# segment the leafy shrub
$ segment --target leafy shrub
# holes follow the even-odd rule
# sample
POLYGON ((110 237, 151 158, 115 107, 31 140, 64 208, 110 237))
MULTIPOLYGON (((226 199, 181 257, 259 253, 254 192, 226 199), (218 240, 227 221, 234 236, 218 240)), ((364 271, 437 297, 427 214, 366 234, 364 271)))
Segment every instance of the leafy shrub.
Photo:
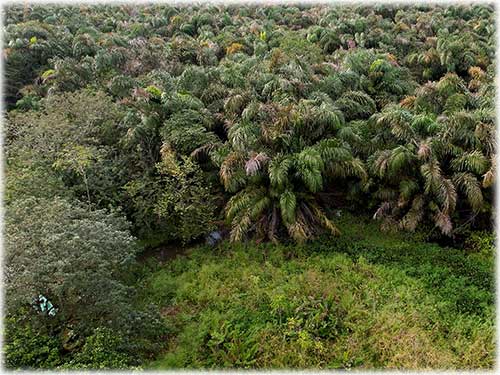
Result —
POLYGON ((214 229, 214 212, 215 204, 211 189, 207 184, 201 170, 197 165, 187 158, 177 162, 172 155, 164 155, 163 161, 159 166, 159 170, 164 176, 162 193, 156 204, 156 212, 160 218, 165 219, 175 234, 175 238, 179 238, 184 243, 197 238, 208 233, 214 229))
POLYGON ((25 319, 17 317, 9 317, 4 320, 5 334, 4 338, 5 362, 7 368, 14 369, 46 369, 55 368, 63 362, 60 342, 58 338, 51 335, 42 328, 33 325, 25 319))
POLYGON ((126 185, 126 189, 135 207, 135 221, 141 220, 144 226, 149 226, 147 232, 140 233, 149 237, 153 234, 160 235, 164 241, 172 241, 179 240, 185 244, 206 234, 214 229, 215 213, 215 199, 212 194, 212 190, 199 166, 187 157, 177 160, 174 153, 164 149, 163 159, 157 166, 158 175, 152 178, 150 182, 144 179, 131 181, 126 185))
POLYGON ((123 369, 130 368, 131 356, 124 349, 126 346, 124 342, 124 338, 116 334, 114 331, 107 328, 96 328, 91 336, 87 337, 85 343, 82 348, 71 360, 59 368, 64 369, 89 369, 93 370, 112 369, 123 369))

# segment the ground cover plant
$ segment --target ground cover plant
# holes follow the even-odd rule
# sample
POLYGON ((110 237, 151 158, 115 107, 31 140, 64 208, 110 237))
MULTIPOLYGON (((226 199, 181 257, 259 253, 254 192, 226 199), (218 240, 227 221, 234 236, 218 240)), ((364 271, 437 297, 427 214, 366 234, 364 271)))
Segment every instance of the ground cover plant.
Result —
POLYGON ((341 369, 358 368, 406 368, 410 369, 435 368, 487 368, 492 366, 494 353, 494 314, 493 240, 474 242, 479 248, 472 253, 425 243, 396 234, 381 238, 380 230, 366 219, 348 217, 342 219, 339 225, 346 233, 343 241, 318 240, 304 246, 234 245, 225 244, 216 251, 202 247, 191 250, 188 256, 179 257, 159 268, 142 281, 143 302, 158 304, 168 326, 170 339, 167 348, 152 364, 153 369, 192 367, 292 368, 296 367, 341 369))
POLYGON ((101 369, 194 367, 199 368, 492 368, 494 348, 493 231, 493 194, 496 174, 494 6, 490 5, 444 6, 412 5, 336 6, 166 5, 10 5, 3 9, 4 98, 5 312, 4 358, 7 368, 101 369))

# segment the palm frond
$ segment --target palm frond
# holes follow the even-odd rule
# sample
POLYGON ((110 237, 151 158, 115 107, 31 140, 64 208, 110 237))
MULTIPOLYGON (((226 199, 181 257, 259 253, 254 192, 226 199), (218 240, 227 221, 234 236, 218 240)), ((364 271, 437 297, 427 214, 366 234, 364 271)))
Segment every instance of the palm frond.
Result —
POLYGON ((244 122, 237 123, 230 127, 228 134, 228 138, 231 143, 232 147, 237 150, 242 151, 253 148, 257 141, 260 130, 258 126, 250 122, 244 122))
POLYGON ((294 193, 289 190, 287 190, 281 194, 280 199, 280 207, 282 219, 285 224, 291 224, 295 222, 295 216, 297 204, 296 197, 294 193))
POLYGON ((294 163, 293 158, 289 156, 285 157, 280 154, 270 161, 268 169, 269 176, 270 182, 273 187, 281 188, 287 184, 288 180, 288 175, 289 171, 294 163))
POLYGON ((434 217, 435 222, 436 226, 440 228, 441 232, 446 235, 451 235, 453 227, 452 224, 450 216, 448 214, 438 210, 434 217))
POLYGON ((487 172, 483 175, 483 182, 482 184, 484 188, 486 188, 490 187, 494 184, 495 180, 496 172, 496 155, 493 155, 491 159, 491 165, 487 172))
POLYGON ((262 215, 269 207, 271 204, 271 199, 266 195, 262 196, 260 196, 260 199, 256 200, 252 205, 249 210, 249 214, 250 218, 254 221, 263 216, 265 217, 267 215, 262 215))
POLYGON ((416 181, 408 179, 404 179, 400 182, 399 187, 400 195, 403 199, 407 200, 411 198, 416 191, 418 191, 419 187, 416 181))
POLYGON ((197 161, 201 161, 207 159, 209 159, 211 154, 216 148, 221 146, 221 144, 219 143, 211 143, 213 142, 200 146, 191 152, 190 157, 197 161))
POLYGON ((392 150, 388 166, 388 171, 390 175, 394 176, 398 174, 403 170, 409 171, 411 168, 415 157, 412 151, 407 148, 409 147, 403 146, 399 146, 393 150, 392 150))
POLYGON ((465 95, 460 93, 456 93, 448 97, 445 103, 444 108, 444 113, 451 114, 459 111, 464 110, 467 103, 467 98, 465 95))
POLYGON ((478 180, 475 176, 468 172, 461 172, 453 175, 453 181, 455 185, 459 187, 466 196, 469 203, 474 211, 477 212, 482 208, 483 204, 483 197, 480 184, 478 180))
POLYGON ((326 215, 320 207, 315 204, 314 203, 311 207, 315 216, 316 220, 318 220, 323 227, 328 230, 329 233, 335 236, 341 235, 339 230, 335 225, 326 215))
POLYGON ((382 203, 376 211, 373 216, 373 219, 378 220, 379 220, 387 216, 390 212, 393 206, 391 202, 387 201, 383 202, 382 203))
POLYGON ((370 158, 370 165, 372 170, 378 177, 383 178, 388 174, 390 159, 391 161, 392 150, 381 150, 383 151, 378 151, 373 154, 370 158))
POLYGON ((438 192, 438 196, 442 204, 442 210, 444 213, 451 214, 455 209, 456 204, 457 200, 457 194, 453 182, 449 179, 443 178, 440 186, 438 192))
POLYGON ((441 169, 439 164, 436 160, 432 160, 420 166, 420 170, 425 182, 425 192, 428 194, 432 192, 438 192, 441 183, 443 179, 441 169))
POLYGON ((262 169, 264 165, 269 159, 269 157, 263 152, 256 153, 254 152, 251 157, 247 161, 245 165, 245 170, 247 175, 250 176, 256 175, 258 171, 262 169))
POLYGON ((374 115, 377 125, 381 126, 385 126, 390 128, 392 133, 398 140, 407 141, 412 139, 415 137, 415 133, 411 125, 413 119, 412 114, 408 110, 404 109, 397 105, 393 105, 389 106, 386 106, 382 112, 374 115))
POLYGON ((296 160, 297 173, 304 183, 307 188, 312 192, 317 192, 323 188, 323 180, 322 173, 324 169, 324 163, 320 153, 314 147, 309 147, 304 149, 297 155, 296 160))
POLYGON ((230 241, 233 242, 241 242, 248 231, 252 223, 250 218, 249 215, 244 215, 238 220, 234 220, 233 223, 230 234, 230 241))
POLYGON ((431 155, 431 146, 429 140, 424 140, 426 141, 421 141, 417 152, 418 158, 422 160, 427 160, 431 155))
POLYGON ((233 192, 237 191, 239 186, 245 181, 245 174, 243 173, 244 163, 244 159, 241 153, 233 151, 227 155, 222 164, 219 172, 220 178, 224 186, 227 191, 233 192))
POLYGON ((230 198, 226 205, 225 209, 226 213, 226 218, 230 223, 237 216, 248 209, 250 205, 253 198, 252 194, 247 190, 244 190, 239 192, 230 198))
POLYGON ((480 175, 484 174, 488 165, 488 161, 484 155, 478 150, 473 151, 464 153, 464 154, 453 160, 451 164, 453 169, 458 172, 471 172, 480 175))
POLYGON ((376 110, 376 105, 374 101, 370 96, 365 93, 361 91, 348 91, 343 94, 339 99, 335 101, 335 104, 345 115, 348 120, 359 118, 367 118, 373 114, 376 110))
POLYGON ((425 201, 422 195, 418 195, 413 199, 412 204, 410 209, 405 216, 401 219, 400 223, 400 227, 405 230, 413 232, 416 228, 418 224, 422 221, 424 214, 424 203, 425 201))

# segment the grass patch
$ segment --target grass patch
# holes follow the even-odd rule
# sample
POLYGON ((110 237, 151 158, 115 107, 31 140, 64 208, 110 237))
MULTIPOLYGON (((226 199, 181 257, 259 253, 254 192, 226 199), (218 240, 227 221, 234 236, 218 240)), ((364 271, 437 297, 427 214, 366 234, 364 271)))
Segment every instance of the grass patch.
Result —
POLYGON ((155 369, 178 368, 341 368, 394 368, 417 369, 492 368, 494 353, 494 289, 493 257, 477 251, 473 253, 420 242, 405 235, 380 233, 375 225, 347 217, 339 222, 344 234, 338 238, 320 240, 301 247, 282 245, 256 244, 236 245, 224 243, 215 249, 200 247, 192 249, 186 257, 176 258, 143 280, 143 302, 159 305, 171 333, 163 354, 148 366, 155 369))

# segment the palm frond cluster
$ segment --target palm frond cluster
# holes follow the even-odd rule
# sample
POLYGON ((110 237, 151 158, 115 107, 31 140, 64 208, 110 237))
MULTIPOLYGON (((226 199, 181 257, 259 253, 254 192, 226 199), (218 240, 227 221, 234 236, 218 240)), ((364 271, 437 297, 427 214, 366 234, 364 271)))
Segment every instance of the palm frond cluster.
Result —
MULTIPOLYGON (((287 236, 301 243, 324 231, 339 234, 330 213, 339 206, 368 211, 386 227, 414 231, 422 225, 433 225, 444 235, 451 236, 461 225, 476 225, 481 217, 490 217, 495 176, 494 67, 494 11, 492 6, 316 6, 228 7, 215 5, 179 7, 165 5, 133 6, 92 6, 34 6, 27 11, 18 5, 6 8, 6 68, 9 108, 13 111, 40 111, 51 96, 90 88, 107 93, 125 113, 119 126, 122 131, 115 156, 126 169, 126 178, 116 179, 116 191, 142 179, 159 180, 158 165, 164 162, 162 150, 178 161, 176 165, 198 164, 196 176, 186 172, 182 178, 199 180, 201 175, 218 203, 217 210, 225 219, 232 241, 241 241, 251 235, 260 240, 276 241, 287 236)), ((162 197, 162 183, 153 183, 154 193, 144 192, 144 197, 162 197)), ((137 207, 124 198, 123 207, 132 218, 137 207)), ((146 199, 146 205, 159 205, 157 198, 146 199)), ((154 216, 158 209, 144 210, 154 216)))

